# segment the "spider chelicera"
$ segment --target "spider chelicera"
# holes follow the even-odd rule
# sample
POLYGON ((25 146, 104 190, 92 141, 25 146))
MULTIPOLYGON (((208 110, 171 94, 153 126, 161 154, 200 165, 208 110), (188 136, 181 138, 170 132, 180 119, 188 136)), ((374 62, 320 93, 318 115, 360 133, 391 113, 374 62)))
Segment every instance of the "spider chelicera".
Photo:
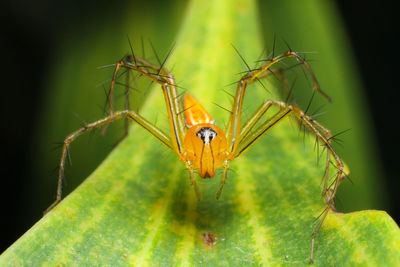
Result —
POLYGON ((321 215, 320 221, 312 234, 310 260, 313 261, 314 240, 329 211, 335 210, 334 201, 338 186, 345 176, 343 163, 331 145, 332 136, 330 131, 305 113, 298 106, 275 100, 266 100, 249 118, 246 122, 242 123, 242 109, 247 85, 274 74, 278 69, 271 68, 274 64, 289 58, 294 58, 306 69, 311 77, 314 90, 330 100, 329 96, 321 90, 315 76, 306 60, 292 50, 267 60, 265 64, 253 70, 249 70, 238 82, 233 104, 228 122, 225 131, 216 125, 211 116, 191 94, 184 94, 180 103, 176 84, 173 76, 163 65, 159 66, 154 65, 143 59, 135 57, 133 53, 115 64, 115 69, 111 83, 109 98, 109 116, 89 124, 67 136, 64 141, 61 159, 59 165, 58 183, 56 200, 46 211, 50 210, 61 201, 62 193, 62 184, 65 162, 71 142, 84 133, 102 126, 106 126, 112 122, 122 118, 132 120, 142 127, 164 145, 176 154, 185 164, 192 184, 198 199, 200 199, 200 193, 195 180, 197 170, 200 177, 205 178, 213 178, 217 168, 222 167, 222 176, 217 198, 219 198, 226 180, 230 161, 238 157, 251 147, 272 128, 288 115, 293 115, 304 126, 325 146, 327 155, 324 176, 323 194, 327 206, 321 215), (118 74, 121 69, 133 70, 161 86, 165 101, 168 114, 170 136, 144 118, 133 110, 114 111, 113 106, 114 90, 118 74), (336 173, 332 183, 328 184, 330 180, 328 176, 330 163, 332 159, 336 168, 336 173), (262 116, 273 106, 277 107, 279 111, 262 122, 262 116))

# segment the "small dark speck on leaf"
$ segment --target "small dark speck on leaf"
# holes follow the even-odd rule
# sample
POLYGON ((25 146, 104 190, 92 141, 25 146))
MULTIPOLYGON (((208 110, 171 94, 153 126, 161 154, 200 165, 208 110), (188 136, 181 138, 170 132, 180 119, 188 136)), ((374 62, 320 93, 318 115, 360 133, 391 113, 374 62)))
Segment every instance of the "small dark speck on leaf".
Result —
POLYGON ((217 241, 217 239, 215 235, 213 233, 209 232, 206 232, 202 234, 202 238, 203 242, 207 247, 211 247, 215 245, 217 241))

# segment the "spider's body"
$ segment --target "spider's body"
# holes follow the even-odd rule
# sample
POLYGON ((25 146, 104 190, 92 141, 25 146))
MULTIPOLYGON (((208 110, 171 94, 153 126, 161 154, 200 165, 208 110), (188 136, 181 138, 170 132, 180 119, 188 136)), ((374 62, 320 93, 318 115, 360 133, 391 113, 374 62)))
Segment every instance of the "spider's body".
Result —
POLYGON ((205 178, 212 178, 215 174, 216 168, 222 167, 225 161, 229 160, 229 155, 227 140, 222 129, 217 126, 211 116, 198 101, 189 94, 185 94, 183 98, 183 107, 185 107, 185 118, 188 129, 184 138, 184 152, 181 158, 182 161, 191 163, 194 169, 198 169, 200 177, 205 178))
MULTIPOLYGON (((65 160, 67 156, 70 143, 84 133, 108 124, 122 118, 133 120, 179 157, 185 164, 188 171, 190 180, 199 199, 201 195, 196 183, 196 169, 201 178, 213 178, 217 168, 222 167, 222 173, 221 184, 217 193, 217 198, 219 198, 227 178, 229 162, 248 150, 272 128, 287 116, 292 115, 316 137, 317 142, 321 142, 327 152, 325 172, 323 177, 324 181, 323 194, 327 207, 321 215, 321 220, 312 235, 310 261, 313 259, 314 241, 319 230, 329 211, 334 210, 334 199, 339 185, 345 176, 343 163, 331 145, 332 136, 330 131, 309 116, 298 107, 289 103, 275 100, 266 100, 259 107, 243 124, 241 120, 243 104, 247 85, 271 75, 280 74, 282 70, 270 68, 276 63, 289 58, 294 58, 307 70, 311 77, 314 90, 330 100, 328 96, 321 90, 315 76, 307 62, 295 52, 289 51, 283 54, 266 60, 264 65, 249 71, 239 80, 228 122, 225 131, 218 127, 209 113, 202 107, 198 101, 189 94, 184 94, 181 108, 174 77, 163 65, 156 66, 141 58, 136 58, 133 54, 115 64, 115 69, 110 88, 109 101, 109 116, 87 125, 71 134, 64 140, 62 156, 60 161, 56 201, 46 211, 50 211, 61 199, 62 183, 65 160), (127 106, 126 110, 115 112, 113 108, 114 89, 120 68, 139 73, 139 76, 143 76, 160 85, 163 92, 167 110, 170 129, 170 136, 138 114, 127 106), (280 110, 267 119, 262 119, 272 105, 280 110), (329 167, 332 162, 336 166, 336 173, 334 178, 330 181, 329 172, 329 167)), ((129 85, 126 86, 127 96, 130 89, 129 85)))

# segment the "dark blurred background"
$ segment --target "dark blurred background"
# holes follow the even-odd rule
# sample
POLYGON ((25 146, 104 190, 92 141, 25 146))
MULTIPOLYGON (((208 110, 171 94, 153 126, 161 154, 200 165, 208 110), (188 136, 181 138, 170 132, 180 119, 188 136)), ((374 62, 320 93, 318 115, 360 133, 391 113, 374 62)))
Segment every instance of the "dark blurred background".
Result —
MULTIPOLYGON (((83 38, 88 38, 89 45, 96 47, 97 43, 90 43, 92 31, 99 18, 111 20, 116 19, 121 12, 128 12, 124 1, 110 3, 106 1, 98 1, 91 3, 84 1, 21 1, 2 1, 1 6, 1 14, 2 87, 1 102, 1 178, 0 197, 2 222, 0 251, 4 250, 35 223, 42 216, 41 211, 49 205, 49 196, 32 196, 40 201, 39 208, 31 209, 27 203, 33 201, 30 192, 32 179, 36 179, 32 165, 36 147, 38 129, 49 89, 48 74, 52 73, 55 57, 65 42, 73 41, 74 32, 78 29, 83 38)), ((397 54, 398 44, 396 30, 398 26, 394 13, 395 7, 388 1, 376 1, 364 2, 344 1, 336 1, 338 10, 348 35, 362 81, 372 122, 372 127, 378 154, 376 158, 380 159, 383 169, 378 179, 384 179, 385 196, 388 201, 384 208, 399 224, 400 218, 399 195, 398 190, 399 184, 396 166, 399 152, 397 122, 398 104, 396 76, 399 63, 397 54)), ((153 0, 144 5, 138 1, 134 4, 145 13, 150 15, 146 18, 137 20, 147 27, 161 29, 166 26, 158 19, 164 12, 173 10, 177 15, 173 20, 164 23, 176 31, 152 35, 155 46, 167 42, 172 43, 177 32, 187 1, 175 1, 171 4, 153 0), (157 19, 152 20, 151 15, 157 19)), ((100 60, 99 66, 115 62, 123 54, 117 51, 116 55, 106 60, 100 60)), ((121 35, 120 40, 126 41, 126 35, 131 34, 111 28, 107 30, 115 35, 121 35)), ((97 159, 87 167, 86 176, 99 163, 97 159)), ((100 152, 105 156, 112 147, 113 140, 100 152)), ((53 143, 62 140, 48 140, 50 153, 53 143)), ((33 186, 36 195, 42 185, 33 186)), ((100 89, 99 97, 105 99, 100 89)), ((54 153, 54 157, 58 159, 58 153, 54 153)), ((70 190, 77 184, 72 183, 70 190)), ((100 117, 94 115, 88 119, 100 117)), ((55 190, 55 182, 51 186, 55 190)), ((136 14, 132 9, 132 16, 136 14)))

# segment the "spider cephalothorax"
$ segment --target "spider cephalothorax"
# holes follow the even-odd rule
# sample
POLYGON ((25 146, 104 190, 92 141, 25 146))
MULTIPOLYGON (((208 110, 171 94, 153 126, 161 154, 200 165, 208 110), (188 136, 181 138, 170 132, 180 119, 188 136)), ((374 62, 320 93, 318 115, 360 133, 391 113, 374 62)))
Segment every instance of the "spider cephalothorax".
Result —
POLYGON ((183 107, 185 107, 185 119, 188 129, 184 138, 184 152, 181 160, 185 162, 189 161, 193 168, 198 170, 200 177, 205 178, 210 178, 214 177, 216 169, 222 166, 223 164, 228 158, 229 153, 227 147, 227 140, 222 129, 215 125, 211 116, 198 101, 189 94, 185 94, 183 98, 183 107))
POLYGON ((211 124, 197 124, 188 129, 187 133, 184 140, 185 151, 184 156, 181 160, 185 161, 189 161, 193 164, 193 168, 198 169, 200 177, 205 178, 210 178, 214 177, 216 169, 217 168, 221 167, 229 154, 227 150, 227 143, 226 138, 222 130, 218 126, 211 124))

